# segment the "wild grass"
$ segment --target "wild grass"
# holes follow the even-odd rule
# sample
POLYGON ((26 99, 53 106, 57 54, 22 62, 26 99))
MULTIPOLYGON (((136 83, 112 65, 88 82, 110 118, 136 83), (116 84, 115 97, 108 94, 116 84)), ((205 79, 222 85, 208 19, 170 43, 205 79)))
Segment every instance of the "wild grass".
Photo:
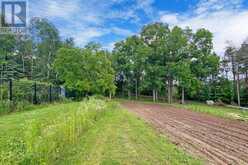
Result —
POLYGON ((210 106, 205 104, 199 103, 191 103, 183 105, 178 104, 174 104, 174 106, 181 108, 182 108, 190 110, 197 112, 205 113, 211 115, 219 117, 232 119, 248 121, 248 112, 247 110, 243 110, 232 108, 221 106, 210 106))
POLYGON ((164 137, 156 133, 152 128, 136 117, 126 111, 121 109, 116 103, 93 99, 77 103, 73 103, 57 105, 52 105, 48 107, 31 111, 8 115, 0 117, 0 164, 60 164, 117 164, 202 164, 199 160, 193 158, 184 152, 178 149, 164 137))
MULTIPOLYGON (((190 110, 196 112, 205 113, 210 115, 219 117, 224 118, 238 120, 244 121, 248 121, 248 110, 243 110, 236 108, 221 106, 216 106, 214 105, 212 106, 197 102, 190 102, 182 105, 182 104, 177 103, 169 104, 163 101, 160 101, 155 103, 150 99, 142 99, 144 98, 135 101, 147 104, 159 104, 165 106, 172 106, 178 108, 182 108, 188 110, 190 110)), ((128 101, 127 99, 116 99, 116 101, 123 102, 128 101)))

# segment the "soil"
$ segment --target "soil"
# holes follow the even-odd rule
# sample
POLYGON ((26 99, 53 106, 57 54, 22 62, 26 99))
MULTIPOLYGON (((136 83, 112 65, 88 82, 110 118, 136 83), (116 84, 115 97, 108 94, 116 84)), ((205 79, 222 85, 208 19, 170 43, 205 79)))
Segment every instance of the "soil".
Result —
POLYGON ((167 136, 175 144, 190 153, 198 156, 205 160, 207 164, 220 165, 244 165, 248 164, 248 123, 236 120, 223 119, 205 114, 191 111, 158 104, 151 104, 135 102, 123 102, 122 105, 130 111, 136 113, 140 117, 144 119, 151 124, 156 128, 167 136))

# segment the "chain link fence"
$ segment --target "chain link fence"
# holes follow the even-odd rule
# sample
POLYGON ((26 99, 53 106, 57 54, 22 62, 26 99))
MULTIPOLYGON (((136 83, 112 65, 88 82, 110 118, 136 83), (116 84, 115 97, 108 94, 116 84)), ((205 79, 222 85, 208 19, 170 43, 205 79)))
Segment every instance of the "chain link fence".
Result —
POLYGON ((61 87, 52 85, 52 84, 38 82, 27 80, 20 80, 16 81, 9 79, 11 80, 2 80, 0 84, 0 100, 3 101, 22 102, 26 102, 35 104, 39 104, 52 102, 60 100, 63 96, 63 93, 61 87))

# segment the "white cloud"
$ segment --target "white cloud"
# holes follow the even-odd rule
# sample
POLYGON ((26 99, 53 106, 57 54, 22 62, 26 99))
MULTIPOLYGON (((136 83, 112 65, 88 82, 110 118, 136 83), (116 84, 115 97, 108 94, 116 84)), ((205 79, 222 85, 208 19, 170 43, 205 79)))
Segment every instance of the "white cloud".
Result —
POLYGON ((171 25, 177 25, 183 27, 189 26, 194 30, 201 28, 205 28, 211 31, 214 35, 214 47, 215 51, 219 54, 223 54, 225 49, 227 40, 232 40, 235 45, 238 46, 247 38, 248 34, 248 26, 247 22, 248 18, 248 10, 237 9, 241 2, 240 0, 235 0, 231 2, 224 0, 212 0, 206 1, 204 0, 197 6, 193 12, 195 14, 189 15, 175 13, 171 13, 161 14, 160 20, 165 23, 169 23, 171 25))
POLYGON ((138 0, 134 0, 134 3, 123 10, 112 10, 112 6, 114 5, 128 2, 124 0, 101 0, 101 2, 98 0, 72 0, 68 1, 56 0, 44 0, 38 1, 34 0, 30 0, 30 17, 44 17, 57 24, 56 25, 59 29, 63 38, 68 37, 75 37, 75 42, 78 46, 82 46, 88 42, 92 40, 103 36, 111 33, 118 36, 125 37, 134 34, 129 30, 118 27, 114 25, 109 25, 105 23, 110 20, 115 19, 126 21, 132 21, 136 22, 140 20, 136 13, 138 9, 140 10, 145 8, 149 8, 151 0, 146 0, 142 1, 138 0), (138 4, 138 6, 133 4, 138 4), (140 1, 139 3, 136 1, 140 1))
POLYGON ((115 43, 116 42, 112 42, 110 43, 109 43, 105 46, 103 48, 109 51, 112 51, 114 49, 115 43))
POLYGON ((237 9, 241 7, 243 0, 201 0, 196 7, 194 12, 198 14, 201 14, 205 12, 208 12, 220 10, 226 9, 224 10, 231 9, 237 9))
POLYGON ((179 17, 178 19, 179 15, 177 13, 173 14, 168 13, 166 14, 162 14, 161 18, 160 19, 161 22, 165 22, 171 25, 175 25, 179 23, 179 17))
POLYGON ((154 9, 152 5, 153 5, 154 1, 155 0, 136 0, 137 5, 136 6, 137 9, 139 9, 143 10, 146 14, 148 16, 149 16, 153 15, 154 9))
POLYGON ((97 28, 88 27, 84 28, 80 30, 75 31, 71 31, 69 30, 67 34, 64 35, 69 36, 70 36, 74 38, 75 43, 79 46, 83 46, 94 39, 98 37, 100 37, 108 33, 106 30, 98 28, 97 28))
POLYGON ((117 27, 113 27, 111 30, 111 32, 117 35, 122 36, 130 36, 134 34, 133 32, 127 29, 125 29, 117 27))
POLYGON ((71 1, 67 1, 53 0, 54 1, 47 0, 44 0, 40 1, 31 1, 30 9, 31 11, 31 16, 40 16, 48 18, 63 18, 67 19, 71 17, 80 10, 80 4, 78 0, 71 1))

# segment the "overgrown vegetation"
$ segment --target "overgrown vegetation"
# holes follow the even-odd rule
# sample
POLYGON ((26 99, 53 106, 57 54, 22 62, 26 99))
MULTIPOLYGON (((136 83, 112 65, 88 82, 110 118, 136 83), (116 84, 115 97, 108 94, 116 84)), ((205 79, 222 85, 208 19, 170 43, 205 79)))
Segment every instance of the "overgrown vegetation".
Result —
POLYGON ((199 160, 194 159, 183 152, 178 150, 174 145, 169 143, 164 137, 160 136, 156 133, 147 124, 125 111, 121 110, 116 103, 93 99, 88 101, 52 106, 38 110, 0 117, 0 164, 82 164, 162 164, 201 164, 199 160))
POLYGON ((17 112, 22 111, 29 108, 29 107, 33 107, 29 102, 23 101, 14 102, 6 100, 2 100, 4 101, 0 101, 0 116, 6 114, 13 112, 17 112))
POLYGON ((243 110, 232 108, 225 107, 221 106, 209 106, 204 104, 198 103, 191 103, 183 105, 175 104, 176 107, 182 108, 190 110, 197 112, 200 112, 205 113, 219 117, 227 118, 232 119, 248 121, 248 112, 247 110, 243 110))

